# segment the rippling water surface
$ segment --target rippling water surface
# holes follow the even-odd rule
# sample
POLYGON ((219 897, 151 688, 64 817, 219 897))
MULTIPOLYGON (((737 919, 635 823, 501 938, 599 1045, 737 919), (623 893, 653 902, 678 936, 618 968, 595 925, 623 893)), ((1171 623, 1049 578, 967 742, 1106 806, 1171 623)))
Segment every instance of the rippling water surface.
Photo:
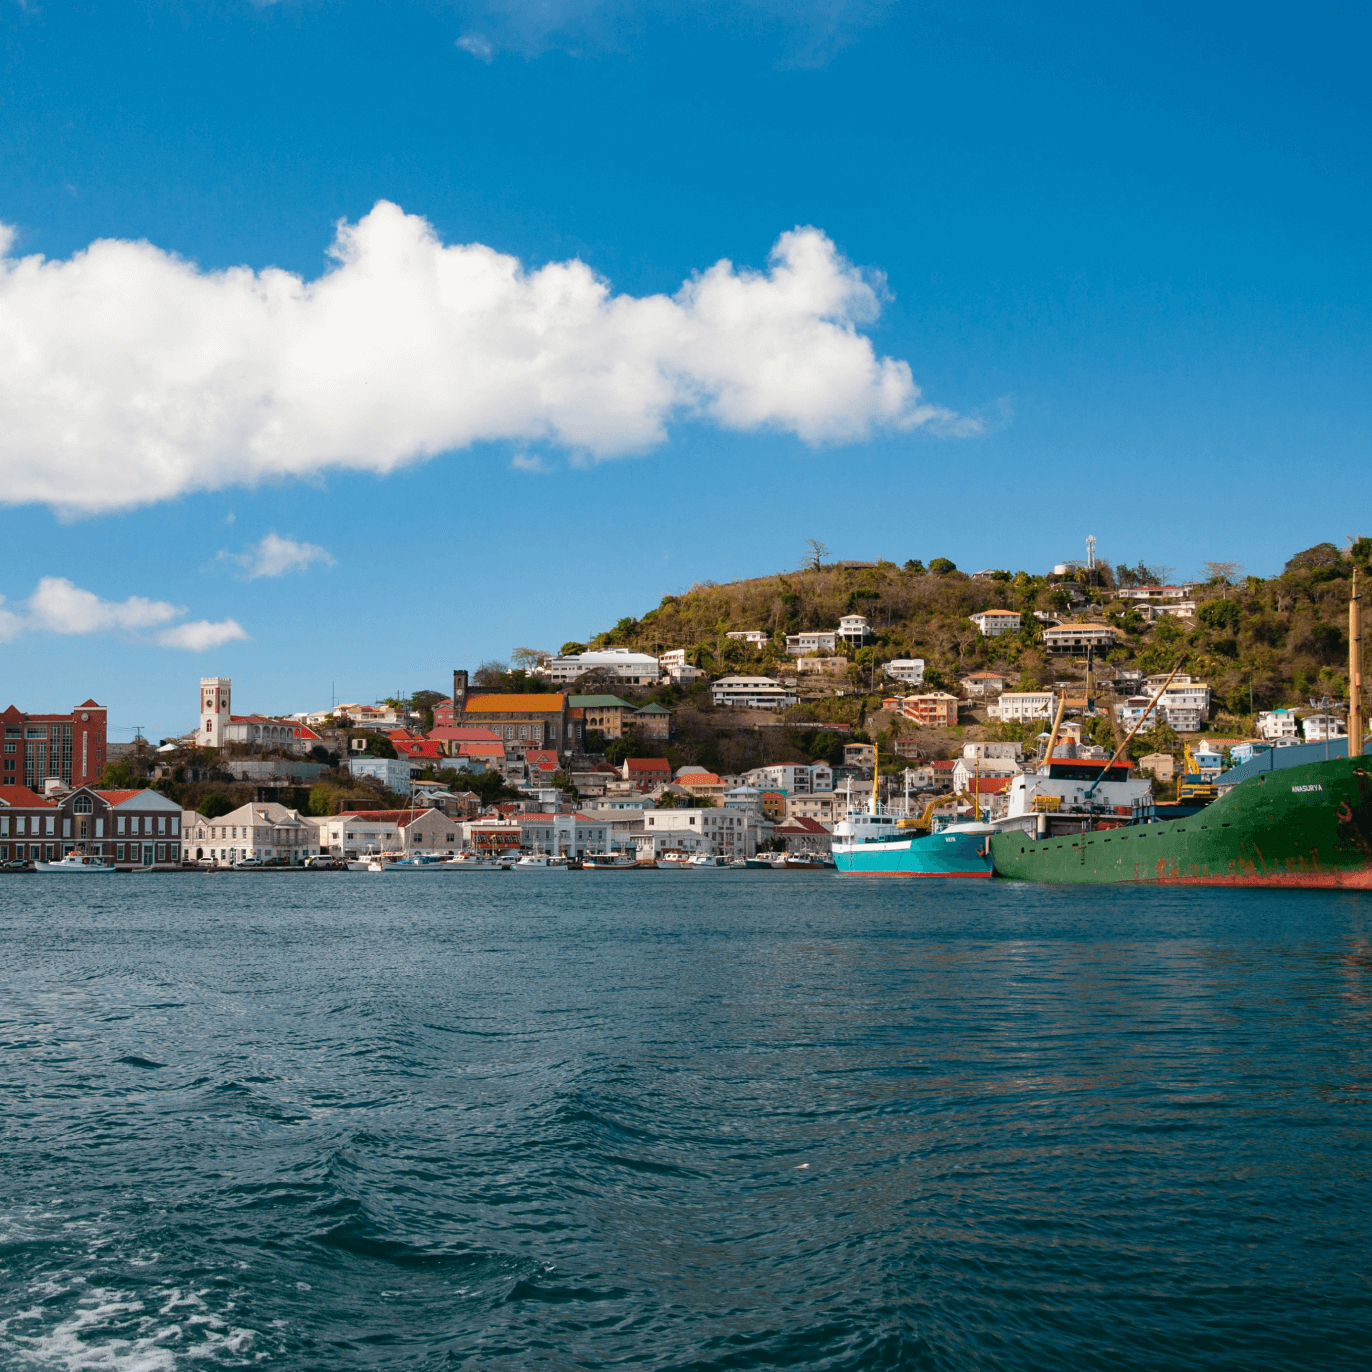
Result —
POLYGON ((0 880, 0 1357, 8 1367, 150 1369, 228 1366, 555 1368, 1366 1368, 1372 1358, 1369 1151, 1372 1069, 1372 898, 1350 894, 1044 889, 1004 882, 907 884, 803 873, 261 874, 0 880))

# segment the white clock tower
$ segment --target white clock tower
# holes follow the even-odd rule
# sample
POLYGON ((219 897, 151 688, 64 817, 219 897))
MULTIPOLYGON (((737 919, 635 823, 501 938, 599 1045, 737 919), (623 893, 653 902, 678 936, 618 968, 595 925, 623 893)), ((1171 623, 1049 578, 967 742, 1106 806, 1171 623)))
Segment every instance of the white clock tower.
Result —
POLYGON ((197 730, 197 743, 203 747, 219 747, 223 745, 224 729, 230 720, 231 678, 202 678, 200 684, 200 712, 197 730))

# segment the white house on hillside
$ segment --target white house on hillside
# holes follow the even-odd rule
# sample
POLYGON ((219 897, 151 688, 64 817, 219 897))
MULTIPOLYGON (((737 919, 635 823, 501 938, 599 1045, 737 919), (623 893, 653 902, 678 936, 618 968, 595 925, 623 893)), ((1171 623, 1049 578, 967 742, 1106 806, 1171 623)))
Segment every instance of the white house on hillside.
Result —
POLYGON ((1021 623, 1020 613, 998 609, 994 609, 975 614, 969 617, 985 637, 993 637, 1018 631, 1021 623))
POLYGON ((902 682, 914 685, 922 685, 925 671, 925 659, 895 659, 883 665, 884 674, 902 682))
POLYGON ((796 695, 771 678, 739 675, 720 678, 711 685, 712 702, 717 706, 775 709, 789 708, 797 703, 796 695))

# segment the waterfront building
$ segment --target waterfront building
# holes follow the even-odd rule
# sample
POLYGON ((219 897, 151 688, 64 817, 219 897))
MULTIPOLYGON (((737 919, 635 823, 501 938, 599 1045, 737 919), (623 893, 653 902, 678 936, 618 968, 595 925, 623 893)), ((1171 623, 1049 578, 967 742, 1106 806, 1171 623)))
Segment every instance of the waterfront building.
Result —
POLYGON ((0 860, 54 861, 77 849, 120 866, 147 868, 175 866, 181 861, 181 808, 159 792, 148 790, 97 790, 88 786, 73 790, 54 780, 49 783, 49 795, 40 795, 25 786, 0 789, 0 860))
POLYGON ((55 779, 70 787, 89 786, 98 780, 106 759, 106 709, 90 699, 66 713, 28 714, 11 705, 0 716, 3 750, 0 754, 0 787, 24 787, 41 793, 48 779, 55 779))
POLYGON ((755 856, 758 839, 771 830, 771 823, 749 811, 726 806, 713 808, 680 808, 672 810, 656 810, 644 816, 643 836, 638 846, 640 859, 650 851, 657 857, 663 851, 677 848, 729 858, 755 856))
POLYGON ((186 837, 187 857, 197 861, 208 861, 220 866, 232 866, 247 859, 274 865, 297 865, 320 852, 319 825, 296 810, 271 802, 253 802, 208 822, 191 810, 180 816, 194 826, 195 838, 186 837))

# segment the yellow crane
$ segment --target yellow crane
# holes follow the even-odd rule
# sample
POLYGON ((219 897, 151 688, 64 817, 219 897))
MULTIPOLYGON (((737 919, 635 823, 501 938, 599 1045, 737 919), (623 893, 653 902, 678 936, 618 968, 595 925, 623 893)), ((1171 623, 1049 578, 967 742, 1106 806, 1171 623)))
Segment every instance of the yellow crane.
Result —
POLYGON ((1194 756, 1188 744, 1183 743, 1184 771, 1179 783, 1178 794, 1178 803, 1204 805, 1212 802, 1218 798, 1218 789, 1214 783, 1203 780, 1194 756))

